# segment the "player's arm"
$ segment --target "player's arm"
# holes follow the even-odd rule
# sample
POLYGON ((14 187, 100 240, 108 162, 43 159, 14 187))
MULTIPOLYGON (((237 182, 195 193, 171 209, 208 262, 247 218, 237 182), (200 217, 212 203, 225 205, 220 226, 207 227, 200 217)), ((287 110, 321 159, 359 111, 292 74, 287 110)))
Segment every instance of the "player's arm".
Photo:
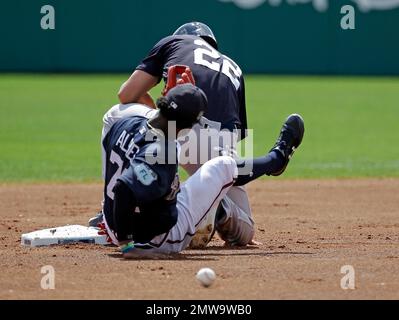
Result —
MULTIPOLYGON (((124 104, 138 102, 154 108, 156 107, 152 98, 147 92, 158 83, 158 78, 147 73, 147 72, 140 70, 136 70, 124 84, 120 88, 118 95, 120 102, 124 104)), ((173 87, 178 84, 191 83, 195 86, 195 81, 191 70, 188 66, 180 65, 175 65, 168 68, 168 81, 162 93, 164 96, 173 87)))
POLYGON ((153 199, 152 204, 141 205, 141 213, 133 213, 138 205, 139 201, 137 201, 135 193, 131 190, 127 184, 119 180, 114 186, 113 216, 115 228, 118 240, 121 245, 125 244, 133 240, 139 243, 144 243, 148 242, 156 236, 164 233, 170 230, 177 221, 177 210, 175 205, 176 201, 168 201, 160 199, 153 199))
POLYGON ((131 190, 122 181, 118 181, 115 185, 113 190, 114 194, 113 211, 113 217, 115 228, 119 243, 123 244, 132 240, 133 235, 132 224, 133 212, 136 206, 136 200, 131 190))
POLYGON ((120 102, 124 104, 138 102, 155 107, 154 103, 148 92, 153 87, 162 79, 162 75, 165 62, 165 52, 168 46, 169 38, 164 38, 155 45, 137 67, 128 80, 120 88, 118 95, 120 102))
POLYGON ((164 165, 155 165, 151 166, 143 162, 136 159, 123 173, 119 178, 117 183, 114 188, 114 206, 113 210, 115 229, 118 239, 121 244, 133 240, 140 243, 146 243, 156 236, 164 233, 170 230, 177 221, 176 199, 165 200, 164 198, 169 188, 169 184, 167 180, 168 172, 165 170, 164 165), (140 214, 132 214, 136 206, 140 207, 140 214))
POLYGON ((141 103, 149 106, 155 109, 155 104, 148 91, 158 83, 159 79, 156 77, 144 71, 140 70, 135 70, 126 82, 123 83, 118 93, 118 98, 122 104, 133 103, 141 103))

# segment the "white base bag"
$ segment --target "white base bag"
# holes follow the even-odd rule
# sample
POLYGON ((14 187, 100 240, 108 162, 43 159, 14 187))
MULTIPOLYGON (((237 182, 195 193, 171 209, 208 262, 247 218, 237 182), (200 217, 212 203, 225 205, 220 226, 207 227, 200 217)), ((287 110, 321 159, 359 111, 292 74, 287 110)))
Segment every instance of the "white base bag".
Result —
POLYGON ((78 225, 68 225, 64 226, 40 230, 24 234, 22 234, 21 239, 21 244, 25 246, 36 247, 40 246, 61 245, 69 244, 74 243, 84 243, 104 245, 110 244, 107 241, 107 235, 99 234, 100 228, 89 227, 78 225))

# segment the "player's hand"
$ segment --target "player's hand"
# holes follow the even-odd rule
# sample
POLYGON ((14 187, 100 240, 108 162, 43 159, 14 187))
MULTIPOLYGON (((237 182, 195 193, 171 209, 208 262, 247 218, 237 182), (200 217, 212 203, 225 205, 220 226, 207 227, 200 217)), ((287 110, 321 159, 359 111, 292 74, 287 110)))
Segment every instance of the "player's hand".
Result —
POLYGON ((195 80, 191 70, 188 66, 182 65, 175 65, 169 67, 168 70, 167 82, 162 92, 162 95, 166 95, 170 89, 171 89, 177 85, 188 83, 195 85, 195 80))
POLYGON ((195 80, 192 73, 191 69, 188 67, 187 66, 185 70, 181 75, 181 77, 177 82, 178 85, 187 83, 191 83, 191 84, 195 85, 195 80))

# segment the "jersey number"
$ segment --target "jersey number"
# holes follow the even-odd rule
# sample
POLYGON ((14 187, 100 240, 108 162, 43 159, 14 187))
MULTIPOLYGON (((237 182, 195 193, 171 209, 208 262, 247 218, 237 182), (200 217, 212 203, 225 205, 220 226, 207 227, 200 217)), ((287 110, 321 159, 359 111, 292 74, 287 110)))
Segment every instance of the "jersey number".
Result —
POLYGON ((229 78, 237 90, 239 89, 240 85, 240 79, 242 72, 238 65, 237 65, 231 60, 225 56, 223 56, 216 50, 206 42, 203 40, 197 39, 193 41, 195 45, 200 46, 194 50, 194 64, 202 65, 217 72, 221 72, 229 78), (214 61, 222 57, 222 64, 216 61, 214 61))
POLYGON ((118 178, 120 177, 122 173, 123 161, 119 155, 115 152, 112 149, 110 157, 110 162, 113 164, 117 164, 118 168, 110 180, 107 186, 107 195, 110 199, 114 200, 114 194, 113 189, 116 183, 118 178))

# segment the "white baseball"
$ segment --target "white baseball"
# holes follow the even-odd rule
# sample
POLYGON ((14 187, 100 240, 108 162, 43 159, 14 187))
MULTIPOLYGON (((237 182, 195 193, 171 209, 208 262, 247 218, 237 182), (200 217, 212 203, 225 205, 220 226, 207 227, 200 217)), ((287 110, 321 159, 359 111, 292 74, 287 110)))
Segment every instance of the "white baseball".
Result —
POLYGON ((208 268, 202 268, 197 272, 196 276, 197 280, 205 287, 208 287, 213 283, 216 278, 216 274, 215 273, 212 269, 208 268))

